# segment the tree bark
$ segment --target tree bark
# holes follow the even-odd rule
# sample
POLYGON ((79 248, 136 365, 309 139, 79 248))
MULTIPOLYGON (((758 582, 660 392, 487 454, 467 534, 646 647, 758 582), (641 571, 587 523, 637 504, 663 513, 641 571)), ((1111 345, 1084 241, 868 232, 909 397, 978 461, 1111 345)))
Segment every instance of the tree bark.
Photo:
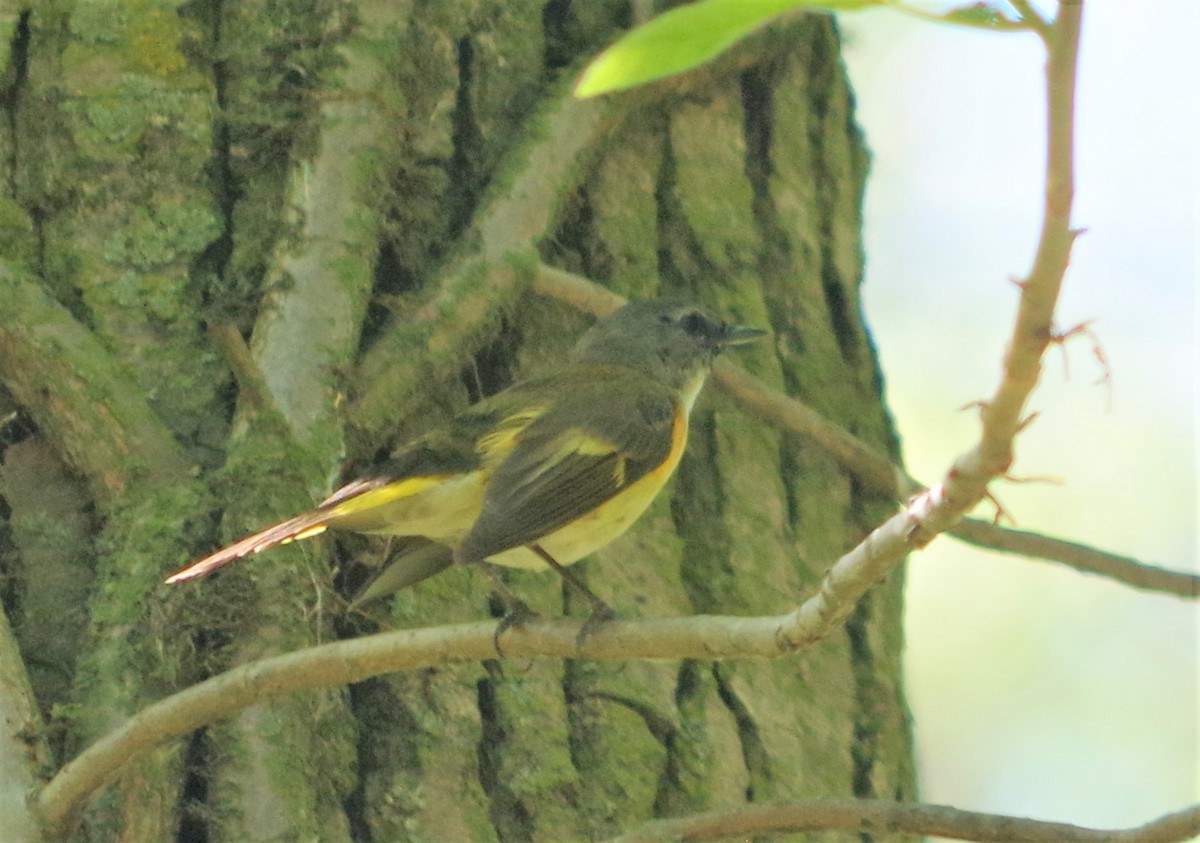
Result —
MULTIPOLYGON (((625 4, 475 0, 243 5, 214 1, 114 3, 103 6, 51 3, 7 16, 0 234, 0 380, 21 421, 0 427, 4 601, 58 765, 145 704, 233 665, 322 641, 388 628, 480 619, 495 611, 485 577, 456 568, 361 614, 346 614, 341 597, 383 546, 353 537, 282 548, 193 585, 160 587, 162 576, 214 545, 313 505, 340 479, 476 400, 558 360, 588 319, 525 288, 537 260, 583 274, 628 297, 679 295, 774 335, 737 358, 745 367, 895 457, 897 451, 860 307, 862 194, 867 164, 831 18, 814 15, 773 27, 694 76, 603 104, 572 102, 565 91, 575 65, 625 26, 625 4), (35 567, 47 544, 22 516, 56 511, 87 571, 44 579, 35 567), (77 644, 49 678, 34 667, 56 634, 77 644), (86 608, 86 624, 44 610, 56 603, 86 608), (28 479, 42 463, 47 487, 28 479)), ((912 799, 915 783, 900 668, 902 578, 896 575, 861 603, 841 634, 791 659, 612 663, 491 660, 384 677, 259 705, 162 748, 94 802, 70 834, 77 840, 572 840, 610 837, 650 819, 727 806, 816 796, 912 799)), ((690 441, 676 478, 632 531, 579 567, 594 589, 626 617, 783 613, 816 584, 827 566, 893 509, 808 441, 776 432, 708 394, 694 410, 690 441)), ((544 612, 587 613, 552 574, 511 573, 508 584, 544 612)))

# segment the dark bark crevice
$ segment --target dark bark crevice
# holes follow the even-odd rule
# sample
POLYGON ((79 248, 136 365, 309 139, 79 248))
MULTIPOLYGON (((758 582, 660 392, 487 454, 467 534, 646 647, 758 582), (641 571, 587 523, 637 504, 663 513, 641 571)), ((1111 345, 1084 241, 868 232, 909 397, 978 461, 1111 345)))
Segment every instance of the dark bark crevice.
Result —
POLYGON ((20 139, 18 115, 28 82, 29 49, 31 36, 30 25, 31 11, 27 10, 18 14, 9 46, 9 60, 3 74, 3 83, 0 87, 0 109, 5 112, 8 138, 7 181, 10 193, 17 195, 17 164, 20 153, 20 139))
POLYGON ((811 109, 809 115, 809 141, 813 150, 814 177, 819 209, 820 278, 830 325, 844 361, 851 366, 859 365, 862 349, 862 333, 855 310, 847 294, 847 289, 859 281, 844 277, 835 254, 838 196, 846 187, 831 161, 844 151, 845 135, 840 131, 834 139, 829 131, 834 114, 831 100, 840 93, 835 77, 842 72, 838 42, 832 22, 824 22, 819 26, 813 26, 806 70, 811 81, 811 109), (837 143, 842 149, 830 150, 830 143, 837 143))
POLYGON ((757 722, 749 707, 737 692, 727 674, 728 668, 719 663, 714 663, 713 672, 718 695, 734 720, 742 749, 742 754, 749 780, 745 796, 747 802, 755 802, 757 798, 770 798, 769 785, 772 778, 771 759, 757 722))
MULTIPOLYGON (((758 257, 758 269, 765 283, 769 298, 780 298, 769 291, 788 288, 788 277, 796 271, 789 232, 780 218, 771 186, 771 179, 775 172, 772 158, 775 139, 774 87, 778 74, 773 66, 756 65, 743 73, 740 80, 744 118, 743 131, 746 143, 745 172, 753 193, 752 211, 761 246, 758 257)), ((801 437, 786 433, 779 437, 779 476, 784 489, 788 525, 795 532, 802 528, 801 510, 797 503, 802 493, 797 485, 801 472, 800 450, 803 446, 801 437)), ((787 338, 786 348, 793 354, 804 354, 806 346, 805 338, 794 319, 794 307, 781 306, 768 308, 773 334, 787 338)), ((800 386, 790 365, 780 365, 786 389, 790 394, 799 394, 800 386)), ((777 349, 785 348, 784 344, 776 344, 777 349)))
POLYGON ((448 237, 454 240, 470 226, 483 184, 484 176, 480 169, 485 141, 475 113, 475 46, 471 36, 462 36, 455 43, 458 77, 453 114, 451 138, 453 151, 449 163, 447 205, 448 237))
POLYGON ((705 780, 703 755, 697 744, 705 742, 705 736, 699 725, 703 720, 706 688, 701 675, 704 665, 694 660, 687 660, 680 664, 676 677, 674 700, 679 719, 679 729, 664 743, 665 757, 658 781, 653 807, 653 817, 676 816, 703 806, 702 796, 696 789, 705 780))
POLYGON ((876 797, 872 774, 876 762, 879 731, 878 719, 875 711, 877 702, 871 680, 874 670, 874 658, 867 628, 871 612, 871 602, 869 594, 856 607, 846 624, 846 634, 853 662, 855 682, 855 712, 854 731, 851 751, 853 762, 852 790, 855 796, 863 799, 876 797))
POLYGON ((497 695, 498 685, 504 681, 501 664, 495 660, 485 662, 486 677, 476 682, 477 702, 481 723, 481 734, 477 749, 477 755, 480 784, 489 801, 489 815, 499 840, 505 843, 509 841, 527 841, 533 839, 534 825, 530 811, 512 789, 505 774, 506 752, 511 732, 511 725, 497 695))
POLYGON ((231 126, 230 67, 223 54, 224 0, 212 0, 197 7, 205 18, 206 34, 204 63, 211 82, 215 107, 212 135, 213 154, 208 166, 213 202, 220 219, 220 230, 193 261, 190 269, 193 282, 198 284, 204 308, 211 309, 210 320, 217 321, 232 318, 239 322, 243 335, 248 335, 249 322, 245 315, 238 321, 237 312, 245 314, 252 308, 249 301, 223 301, 219 291, 228 287, 228 267, 234 251, 235 213, 242 196, 232 158, 233 134, 231 126))
POLYGON ((677 192, 677 159, 668 124, 670 117, 664 117, 662 135, 662 157, 655 185, 655 197, 657 212, 658 271, 663 294, 703 302, 705 291, 719 287, 728 282, 725 272, 707 256, 706 245, 689 223, 677 192))
POLYGON ((210 768, 214 749, 207 729, 200 729, 193 733, 187 741, 184 753, 184 780, 179 792, 179 824, 175 839, 179 843, 207 843, 211 838, 211 833, 208 802, 210 793, 210 768))

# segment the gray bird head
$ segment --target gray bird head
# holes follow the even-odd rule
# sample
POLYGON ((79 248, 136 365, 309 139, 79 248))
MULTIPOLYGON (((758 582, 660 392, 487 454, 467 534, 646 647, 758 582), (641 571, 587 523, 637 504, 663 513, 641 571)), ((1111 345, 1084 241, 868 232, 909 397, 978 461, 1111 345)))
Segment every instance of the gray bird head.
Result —
POLYGON ((726 347, 744 344, 764 336, 766 332, 758 328, 734 326, 714 317, 696 305, 669 299, 633 301, 597 323, 583 335, 571 353, 571 362, 627 366, 645 373, 673 388, 684 391, 689 402, 693 400, 718 353, 726 347))

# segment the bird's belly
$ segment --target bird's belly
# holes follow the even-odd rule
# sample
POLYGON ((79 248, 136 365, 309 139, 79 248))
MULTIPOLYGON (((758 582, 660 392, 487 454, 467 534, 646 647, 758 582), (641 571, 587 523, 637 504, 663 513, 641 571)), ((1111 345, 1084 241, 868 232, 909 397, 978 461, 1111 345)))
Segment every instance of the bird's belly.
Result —
MULTIPOLYGON (((623 534, 644 512, 670 476, 672 464, 663 471, 654 472, 640 479, 617 496, 562 528, 539 539, 537 544, 561 565, 569 565, 602 548, 623 534)), ((543 570, 548 567, 543 559, 527 547, 522 546, 489 556, 488 561, 500 565, 513 568, 543 570)))

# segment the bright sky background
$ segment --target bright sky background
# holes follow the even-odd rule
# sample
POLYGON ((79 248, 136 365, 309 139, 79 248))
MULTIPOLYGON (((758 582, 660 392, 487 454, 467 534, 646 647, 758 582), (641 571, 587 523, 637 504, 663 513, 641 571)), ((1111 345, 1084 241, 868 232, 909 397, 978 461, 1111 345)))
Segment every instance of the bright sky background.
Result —
MULTIPOLYGON (((1197 569, 1197 331, 1196 101, 1198 17, 1195 0, 1089 0, 1085 8, 1078 108, 1076 224, 1089 231, 1078 241, 1059 310, 1061 328, 1089 319, 1112 369, 1112 390, 1095 383, 1100 371, 1085 337, 1052 354, 1032 406, 1042 415, 1018 441, 1017 474, 1060 477, 1064 483, 993 487, 1019 525, 1176 568, 1197 569)), ((1200 719, 1197 604, 1132 590, 1055 565, 977 552, 944 537, 910 560, 907 676, 918 741, 923 800, 1099 827, 1133 826, 1200 800, 1200 719)), ((977 436, 976 415, 958 408, 993 391, 1017 297, 1007 279, 1028 271, 1039 225, 1044 133, 1041 45, 1031 34, 1002 35, 927 23, 886 10, 841 16, 846 52, 873 161, 867 206, 867 315, 883 360, 889 403, 902 434, 908 468, 915 477, 931 483, 977 436)))

